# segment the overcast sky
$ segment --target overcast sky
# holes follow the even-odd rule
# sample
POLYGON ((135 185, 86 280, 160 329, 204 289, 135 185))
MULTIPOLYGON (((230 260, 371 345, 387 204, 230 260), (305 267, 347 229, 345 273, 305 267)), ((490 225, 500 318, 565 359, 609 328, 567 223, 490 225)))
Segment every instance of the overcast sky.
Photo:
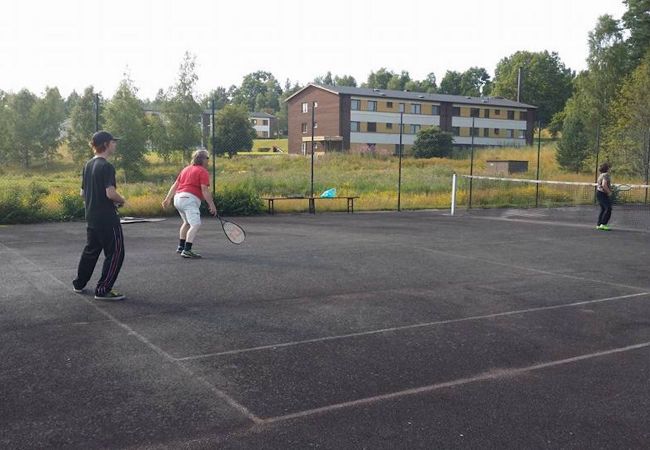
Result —
POLYGON ((590 0, 586 2, 563 0, 401 0, 393 2, 372 0, 330 0, 326 2, 287 0, 3 0, 0 4, 0 89, 15 92, 25 87, 40 95, 46 86, 57 86, 65 97, 74 89, 81 93, 89 84, 110 98, 127 71, 143 98, 153 98, 160 87, 165 89, 175 83, 184 52, 188 51, 196 56, 199 94, 205 94, 219 86, 239 85, 246 74, 259 70, 270 71, 283 85, 286 79, 306 83, 330 70, 335 75, 353 75, 360 84, 370 72, 385 67, 396 72, 407 70, 413 79, 422 79, 434 71, 439 83, 447 70, 463 71, 472 66, 484 67, 492 75, 499 60, 519 50, 556 51, 566 66, 577 71, 585 68, 588 35, 600 15, 609 14, 618 20, 625 10, 622 0, 590 0))

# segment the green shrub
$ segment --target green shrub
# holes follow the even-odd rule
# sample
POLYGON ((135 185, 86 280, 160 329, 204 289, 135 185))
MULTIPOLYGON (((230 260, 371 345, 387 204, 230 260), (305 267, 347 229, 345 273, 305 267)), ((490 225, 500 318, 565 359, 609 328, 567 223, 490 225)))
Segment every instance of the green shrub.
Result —
POLYGON ((80 195, 76 194, 64 193, 59 196, 58 202, 61 207, 60 215, 60 219, 66 221, 84 218, 85 213, 83 200, 80 195))
MULTIPOLYGON (((263 209, 263 203, 258 193, 248 184, 242 184, 227 188, 222 192, 217 192, 214 198, 215 202, 220 213, 226 215, 243 216, 260 214, 263 209)), ((201 209, 204 214, 208 214, 207 208, 204 203, 201 209)))
POLYGON ((43 209, 42 198, 49 194, 48 189, 33 182, 27 190, 14 187, 6 190, 0 197, 0 224, 31 223, 41 221, 47 218, 43 209))

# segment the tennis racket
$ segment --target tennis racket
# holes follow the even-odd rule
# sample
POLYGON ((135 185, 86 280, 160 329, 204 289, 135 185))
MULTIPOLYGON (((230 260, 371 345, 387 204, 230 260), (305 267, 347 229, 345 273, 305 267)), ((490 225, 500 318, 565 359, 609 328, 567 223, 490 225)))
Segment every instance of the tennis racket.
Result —
POLYGON ((612 192, 611 199, 613 203, 617 203, 620 201, 622 193, 630 191, 632 188, 630 185, 626 184, 616 184, 612 186, 612 192))
POLYGON ((220 222, 224 233, 230 242, 234 244, 239 244, 243 243, 246 237, 246 234, 243 228, 233 222, 223 219, 217 212, 216 217, 220 222))

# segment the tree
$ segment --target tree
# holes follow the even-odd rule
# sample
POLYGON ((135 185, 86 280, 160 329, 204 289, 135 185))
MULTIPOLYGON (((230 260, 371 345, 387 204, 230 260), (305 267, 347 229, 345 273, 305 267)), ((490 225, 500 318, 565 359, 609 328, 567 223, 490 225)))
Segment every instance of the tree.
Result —
POLYGON ((605 130, 604 151, 610 160, 620 172, 638 176, 644 176, 648 165, 648 148, 647 135, 650 125, 650 49, 638 66, 625 80, 616 99, 612 103, 610 114, 611 121, 605 130))
POLYGON ((285 82, 283 93, 281 97, 281 107, 277 115, 278 121, 278 127, 280 135, 286 135, 288 128, 288 106, 285 100, 292 95, 299 91, 303 87, 296 82, 292 86, 290 81, 288 78, 285 82))
POLYGON ((184 161, 189 161, 191 151, 201 143, 201 133, 200 122, 202 109, 196 99, 195 88, 198 77, 195 72, 195 57, 186 52, 179 69, 178 81, 170 90, 163 104, 163 113, 165 117, 170 148, 182 151, 184 161))
POLYGON ((440 84, 439 93, 443 94, 456 95, 461 95, 462 87, 462 73, 455 71, 450 71, 448 70, 442 80, 440 84))
POLYGON ((408 71, 403 71, 399 74, 393 74, 387 85, 387 89, 392 90, 405 90, 408 82, 409 84, 412 80, 408 71))
POLYGON ((136 179, 141 177, 143 167, 145 163, 144 157, 146 150, 146 132, 144 118, 144 114, 141 103, 136 96, 137 90, 126 76, 121 82, 115 94, 106 107, 104 115, 107 129, 116 136, 120 137, 119 150, 116 154, 116 166, 123 169, 127 179, 136 179))
POLYGON ((74 90, 73 90, 66 99, 65 102, 65 113, 67 117, 69 117, 74 107, 80 99, 81 98, 78 93, 74 90))
POLYGON ((441 131, 438 127, 428 127, 418 131, 414 145, 412 148, 412 153, 414 157, 419 158, 446 157, 450 156, 452 152, 453 138, 450 133, 441 131))
POLYGON ((34 114, 37 150, 39 156, 43 157, 47 165, 56 155, 60 144, 63 139, 62 130, 63 123, 65 119, 65 103, 57 88, 46 88, 44 98, 37 101, 35 108, 34 114))
POLYGON ((75 162, 79 163, 92 156, 92 151, 89 143, 95 130, 95 93, 93 87, 91 86, 85 89, 82 97, 77 101, 70 114, 70 126, 68 136, 69 149, 75 162))
POLYGON ((328 71, 325 75, 316 77, 313 82, 317 84, 324 85, 334 85, 334 82, 331 71, 328 71))
POLYGON ((460 81, 460 87, 461 91, 459 95, 478 97, 482 96, 484 89, 489 91, 490 81, 490 76, 484 68, 472 67, 462 73, 460 81))
POLYGON ((494 82, 492 86, 492 95, 504 97, 513 100, 517 100, 517 87, 518 69, 522 68, 521 96, 519 101, 538 106, 537 117, 542 123, 548 124, 555 113, 563 109, 566 102, 572 94, 572 82, 574 75, 572 71, 564 66, 557 53, 519 51, 503 59, 497 64, 494 82))
POLYGON ((226 105, 217 115, 215 119, 216 137, 216 154, 223 154, 227 153, 230 157, 234 156, 237 152, 242 150, 251 151, 253 144, 253 140, 257 135, 248 118, 248 113, 245 107, 241 105, 226 105))
POLYGON ((149 141, 149 148, 162 157, 165 162, 170 162, 173 151, 173 147, 169 146, 170 142, 165 124, 161 114, 152 113, 144 116, 144 122, 147 140, 149 141))
POLYGON ((13 142, 12 129, 10 125, 9 96, 8 94, 1 90, 0 91, 0 162, 4 162, 9 159, 9 155, 11 146, 11 142, 13 142))
POLYGON ((650 0, 623 0, 628 9, 623 15, 622 20, 625 26, 629 30, 630 35, 627 41, 627 45, 632 66, 635 67, 640 63, 650 45, 650 0))
POLYGON ((232 103, 245 106, 249 112, 260 111, 264 111, 274 113, 280 109, 279 98, 282 93, 279 83, 270 72, 258 71, 245 76, 241 86, 233 90, 231 94, 232 98, 232 103))
POLYGON ((334 83, 337 87, 338 86, 357 87, 357 83, 354 77, 350 75, 346 75, 338 76, 338 75, 334 77, 334 83))
POLYGON ((387 69, 382 67, 376 72, 371 72, 368 77, 367 82, 362 84, 362 87, 368 88, 379 89, 388 89, 388 84, 389 82, 395 74, 395 73, 387 69))
POLYGON ((564 131, 562 137, 557 146, 556 159, 558 163, 562 168, 579 173, 589 152, 589 141, 584 123, 579 115, 568 113, 565 119, 563 127, 564 131))
POLYGON ((37 150, 35 107, 38 99, 34 94, 27 90, 23 89, 10 98, 9 107, 9 125, 12 131, 13 144, 9 150, 9 155, 21 163, 24 167, 29 168, 37 150))

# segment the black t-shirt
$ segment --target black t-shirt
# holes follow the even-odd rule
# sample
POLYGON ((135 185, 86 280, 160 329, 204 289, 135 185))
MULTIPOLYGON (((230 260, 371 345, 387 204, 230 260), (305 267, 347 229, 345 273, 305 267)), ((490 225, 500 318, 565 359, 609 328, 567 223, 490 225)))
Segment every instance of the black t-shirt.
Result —
POLYGON ((87 223, 89 227, 95 227, 112 226, 120 223, 118 214, 114 202, 106 196, 106 188, 112 186, 116 187, 115 174, 114 166, 105 159, 100 157, 95 157, 88 161, 83 168, 82 177, 82 188, 84 193, 85 211, 87 223))

